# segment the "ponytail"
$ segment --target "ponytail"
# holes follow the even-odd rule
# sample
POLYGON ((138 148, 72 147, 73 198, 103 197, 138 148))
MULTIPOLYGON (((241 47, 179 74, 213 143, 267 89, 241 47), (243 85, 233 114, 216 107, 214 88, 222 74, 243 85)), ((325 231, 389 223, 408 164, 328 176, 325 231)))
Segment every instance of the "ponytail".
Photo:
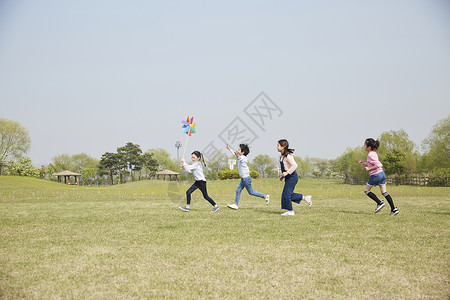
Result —
POLYGON ((294 149, 290 149, 289 147, 289 143, 286 139, 282 139, 278 141, 278 144, 283 148, 282 153, 281 151, 282 156, 286 156, 293 153, 296 150, 294 149))
POLYGON ((193 154, 199 158, 199 162, 200 160, 206 168, 206 164, 204 158, 204 157, 199 151, 195 151, 191 153, 191 155, 193 154))
POLYGON ((365 144, 366 146, 371 148, 373 150, 371 151, 375 151, 379 148, 380 144, 380 143, 377 139, 376 142, 373 138, 369 138, 365 140, 365 144))

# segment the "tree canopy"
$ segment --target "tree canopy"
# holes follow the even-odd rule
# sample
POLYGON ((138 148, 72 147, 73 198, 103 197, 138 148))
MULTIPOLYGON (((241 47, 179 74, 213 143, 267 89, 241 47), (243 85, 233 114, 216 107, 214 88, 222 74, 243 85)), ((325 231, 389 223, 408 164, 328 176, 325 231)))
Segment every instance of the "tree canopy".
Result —
POLYGON ((16 159, 20 158, 28 152, 31 146, 31 140, 28 131, 18 122, 0 118, 0 176, 2 173, 2 167, 6 164, 8 160, 16 159))

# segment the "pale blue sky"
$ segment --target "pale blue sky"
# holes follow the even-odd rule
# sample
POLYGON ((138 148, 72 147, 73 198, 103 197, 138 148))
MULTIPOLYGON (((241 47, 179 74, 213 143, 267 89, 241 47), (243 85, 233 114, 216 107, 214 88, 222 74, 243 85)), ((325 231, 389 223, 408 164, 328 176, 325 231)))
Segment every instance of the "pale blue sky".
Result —
POLYGON ((378 137, 383 131, 405 129, 413 141, 420 144, 436 123, 450 114, 450 3, 444 0, 366 1, 170 1, 26 1, 0 0, 0 117, 18 121, 28 129, 32 139, 31 158, 35 164, 46 163, 55 155, 85 153, 98 158, 105 152, 112 152, 129 141, 140 144, 143 150, 159 147, 167 149, 176 157, 175 140, 184 141, 180 121, 189 114, 197 120, 197 132, 189 141, 188 152, 204 149, 211 141, 223 150, 224 145, 218 136, 237 116, 259 136, 252 144, 252 156, 263 153, 276 157, 276 140, 286 137, 299 156, 335 158, 348 148, 361 145, 366 137, 378 137), (263 91, 281 109, 281 116, 274 116, 263 130, 250 120, 243 110, 263 91))

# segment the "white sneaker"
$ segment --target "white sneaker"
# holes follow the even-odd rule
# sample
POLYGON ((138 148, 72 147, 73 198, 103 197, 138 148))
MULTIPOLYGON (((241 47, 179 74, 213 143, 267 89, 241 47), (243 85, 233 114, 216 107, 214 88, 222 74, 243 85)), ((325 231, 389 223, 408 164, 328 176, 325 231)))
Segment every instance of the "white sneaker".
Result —
POLYGON ((293 210, 291 211, 286 211, 286 212, 281 214, 281 216, 291 216, 295 215, 294 211, 293 210))
POLYGON ((270 197, 268 193, 265 197, 265 201, 266 205, 268 205, 270 201, 270 197))
POLYGON ((312 205, 312 196, 310 195, 306 196, 305 195, 304 199, 307 203, 310 209, 312 205))
POLYGON ((228 205, 226 206, 230 208, 236 210, 238 209, 238 206, 237 205, 233 203, 234 204, 228 205))

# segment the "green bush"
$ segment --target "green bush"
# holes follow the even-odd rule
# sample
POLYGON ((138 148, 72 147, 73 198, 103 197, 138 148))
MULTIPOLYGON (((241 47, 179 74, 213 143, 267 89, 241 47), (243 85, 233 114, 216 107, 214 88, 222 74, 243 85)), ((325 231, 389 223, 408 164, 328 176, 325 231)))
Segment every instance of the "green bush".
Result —
MULTIPOLYGON (((218 172, 217 177, 222 180, 233 179, 240 179, 240 177, 239 173, 237 169, 229 170, 230 169, 225 169, 218 172)), ((260 174, 256 171, 250 171, 250 176, 254 179, 259 178, 260 176, 260 174)))
POLYGON ((220 171, 219 171, 217 175, 218 178, 222 180, 230 179, 231 175, 231 170, 227 169, 225 169, 220 171))
POLYGON ((252 179, 256 179, 260 177, 260 174, 256 171, 250 171, 250 175, 252 179))

